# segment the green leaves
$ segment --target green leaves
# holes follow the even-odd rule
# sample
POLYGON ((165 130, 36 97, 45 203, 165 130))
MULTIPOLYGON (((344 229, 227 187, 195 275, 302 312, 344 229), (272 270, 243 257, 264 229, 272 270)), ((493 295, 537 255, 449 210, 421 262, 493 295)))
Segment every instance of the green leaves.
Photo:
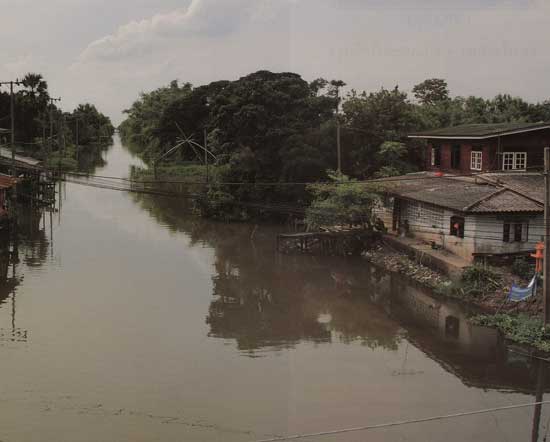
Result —
POLYGON ((346 176, 336 174, 330 171, 329 175, 334 180, 334 184, 320 184, 308 186, 308 190, 313 194, 313 201, 306 212, 306 221, 309 226, 316 228, 325 226, 330 227, 340 225, 350 226, 351 225, 360 225, 364 227, 371 227, 373 223, 373 210, 379 198, 373 189, 367 188, 364 184, 351 180, 346 176))
POLYGON ((531 345, 535 348, 546 352, 550 351, 550 329, 544 327, 543 323, 540 319, 522 315, 514 316, 506 314, 498 314, 494 315, 480 315, 471 319, 471 322, 476 325, 490 327, 499 329, 508 339, 521 344, 531 345))
POLYGON ((417 85, 412 90, 414 95, 419 102, 425 105, 432 105, 444 102, 449 99, 449 92, 447 82, 443 79, 432 78, 434 79, 428 79, 417 85))

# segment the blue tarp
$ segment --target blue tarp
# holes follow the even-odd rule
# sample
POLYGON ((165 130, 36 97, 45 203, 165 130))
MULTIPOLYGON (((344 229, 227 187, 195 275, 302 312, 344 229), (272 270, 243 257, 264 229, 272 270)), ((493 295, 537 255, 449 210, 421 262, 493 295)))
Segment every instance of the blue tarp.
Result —
POLYGON ((527 288, 522 288, 515 285, 512 286, 510 293, 507 299, 514 302, 520 302, 525 300, 536 294, 537 287, 538 273, 533 278, 527 288))

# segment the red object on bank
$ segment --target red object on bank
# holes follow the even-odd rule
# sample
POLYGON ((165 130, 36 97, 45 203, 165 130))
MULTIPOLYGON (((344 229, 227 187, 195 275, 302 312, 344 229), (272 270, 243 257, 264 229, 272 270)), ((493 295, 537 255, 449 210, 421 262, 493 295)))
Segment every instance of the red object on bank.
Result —
POLYGON ((444 173, 440 171, 436 172, 435 171, 435 176, 438 177, 443 177, 444 175, 444 173))
POLYGON ((535 254, 531 254, 531 258, 532 257, 536 259, 536 267, 535 269, 537 273, 539 273, 543 271, 544 248, 545 248, 544 243, 540 242, 536 244, 536 252, 535 254))

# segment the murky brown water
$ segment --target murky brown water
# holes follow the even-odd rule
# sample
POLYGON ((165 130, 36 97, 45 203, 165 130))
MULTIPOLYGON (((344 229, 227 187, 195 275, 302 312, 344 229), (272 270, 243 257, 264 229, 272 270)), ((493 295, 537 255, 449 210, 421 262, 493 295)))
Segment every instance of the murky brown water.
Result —
MULTIPOLYGON (((423 291, 358 260, 276 256, 274 229, 261 226, 250 240, 254 226, 216 224, 191 217, 180 200, 128 194, 67 183, 63 191, 61 212, 52 217, 25 220, 19 251, 19 264, 6 266, 9 256, 0 254, 3 279, 0 288, 0 441, 15 441, 252 441, 278 435, 314 432, 535 401, 537 364, 505 347, 496 332, 468 325, 461 307, 436 301, 423 291)), ((511 411, 354 434, 308 439, 318 441, 531 441, 533 409, 511 411)), ((106 155, 107 164, 98 174, 127 176, 129 164, 139 162, 117 143, 106 155)), ((540 441, 548 429, 549 410, 542 411, 540 441)))

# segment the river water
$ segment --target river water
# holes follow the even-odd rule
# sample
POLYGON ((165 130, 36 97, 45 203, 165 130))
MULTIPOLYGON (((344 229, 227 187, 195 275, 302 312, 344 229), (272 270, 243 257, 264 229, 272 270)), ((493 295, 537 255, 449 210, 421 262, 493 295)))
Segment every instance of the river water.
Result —
MULTIPOLYGON (((292 434, 316 432, 534 402, 539 370, 538 363, 508 347, 495 331, 469 325, 463 307, 441 303, 416 286, 358 260, 281 256, 275 254, 275 228, 242 224, 217 224, 192 217, 182 201, 172 198, 131 194, 67 183, 61 189, 59 212, 23 219, 17 257, 2 253, 0 296, 0 441, 196 441, 245 442, 292 434)), ((532 441, 534 409, 526 408, 441 421, 308 439, 332 442, 379 441, 532 441)), ((140 164, 117 140, 105 155, 106 164, 96 174, 128 177, 130 164, 140 164)), ((539 441, 548 429, 549 410, 543 410, 539 427, 539 441)))

